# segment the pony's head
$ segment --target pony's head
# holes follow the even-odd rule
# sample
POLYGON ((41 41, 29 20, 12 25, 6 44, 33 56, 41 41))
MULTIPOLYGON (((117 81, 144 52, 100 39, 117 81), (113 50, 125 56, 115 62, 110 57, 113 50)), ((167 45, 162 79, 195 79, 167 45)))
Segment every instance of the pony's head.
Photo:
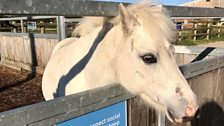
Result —
MULTIPOLYGON (((193 117, 198 107, 197 99, 187 82, 181 73, 175 60, 173 47, 171 43, 174 39, 173 28, 174 28, 173 24, 160 7, 152 5, 148 3, 142 3, 140 4, 135 4, 125 7, 121 4, 120 7, 120 13, 117 17, 108 19, 100 17, 90 17, 84 18, 76 30, 74 31, 75 35, 82 36, 87 35, 93 31, 92 29, 98 28, 102 26, 102 22, 112 23, 114 27, 108 32, 101 45, 102 49, 100 55, 102 55, 101 62, 105 62, 109 64, 108 76, 112 76, 107 80, 113 79, 109 82, 118 82, 129 91, 134 94, 140 95, 146 103, 150 104, 158 110, 160 110, 166 113, 169 120, 173 122, 179 123, 193 117), (106 42, 107 42, 109 46, 105 46, 106 42), (107 60, 104 58, 107 57, 107 60)), ((97 68, 94 66, 93 71, 97 68)))
POLYGON ((139 95, 143 98, 146 103, 150 104, 154 107, 165 112, 170 121, 179 123, 185 121, 184 119, 192 117, 196 111, 198 107, 197 99, 195 95, 189 86, 187 82, 181 73, 175 60, 173 47, 171 43, 173 39, 173 24, 167 16, 165 15, 160 7, 150 5, 150 4, 145 3, 140 4, 132 5, 126 8, 121 3, 120 8, 119 21, 117 25, 121 31, 117 38, 120 38, 120 43, 118 48, 117 46, 117 52, 115 61, 116 73, 118 80, 126 89, 135 94, 139 95))

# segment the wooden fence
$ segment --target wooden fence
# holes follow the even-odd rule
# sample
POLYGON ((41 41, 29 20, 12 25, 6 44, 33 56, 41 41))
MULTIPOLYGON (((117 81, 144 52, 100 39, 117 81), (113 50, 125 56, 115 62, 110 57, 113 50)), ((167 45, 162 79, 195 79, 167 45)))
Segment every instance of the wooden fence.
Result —
POLYGON ((20 69, 24 69, 32 71, 36 71, 38 73, 43 73, 43 69, 46 65, 51 55, 51 53, 54 47, 58 42, 58 38, 57 35, 51 34, 36 34, 28 33, 30 34, 24 33, 0 33, 0 38, 1 64, 12 68, 20 69))
POLYGON ((178 40, 181 41, 183 39, 193 39, 195 41, 199 39, 200 40, 206 38, 204 39, 208 40, 213 36, 217 36, 218 38, 222 35, 224 34, 224 30, 223 32, 224 26, 224 21, 219 20, 215 21, 216 20, 211 21, 211 19, 206 19, 208 20, 203 19, 205 20, 196 20, 190 21, 186 24, 182 23, 183 24, 177 24, 180 25, 176 27, 180 27, 177 30, 178 33, 177 34, 178 40))
POLYGON ((212 52, 208 53, 208 55, 203 59, 216 58, 220 56, 224 55, 224 49, 222 48, 217 48, 213 47, 209 48, 210 47, 193 46, 175 46, 175 56, 177 64, 180 65, 191 63, 195 58, 199 56, 199 54, 200 54, 208 49, 208 48, 212 50, 210 51, 212 52))

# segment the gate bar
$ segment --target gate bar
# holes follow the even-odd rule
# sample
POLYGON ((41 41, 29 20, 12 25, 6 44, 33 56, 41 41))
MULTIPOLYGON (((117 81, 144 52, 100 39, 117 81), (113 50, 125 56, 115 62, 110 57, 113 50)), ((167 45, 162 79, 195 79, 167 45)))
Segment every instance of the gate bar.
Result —
POLYGON ((81 0, 9 0, 0 0, 0 14, 3 15, 40 15, 45 16, 43 15, 60 16, 109 16, 114 16, 118 15, 118 2, 105 2, 101 1, 81 0))
MULTIPOLYGON (((87 0, 0 0, 0 14, 3 15, 40 15, 45 16, 43 15, 60 16, 74 17, 89 16, 114 16, 118 15, 119 11, 118 10, 118 4, 121 3, 121 2, 111 2, 87 0)), ((171 17, 220 17, 224 17, 224 8, 208 8, 190 7, 176 6, 172 6, 162 5, 161 7, 169 11, 171 17)), ((122 1, 122 3, 126 5, 130 3, 123 3, 122 1)))

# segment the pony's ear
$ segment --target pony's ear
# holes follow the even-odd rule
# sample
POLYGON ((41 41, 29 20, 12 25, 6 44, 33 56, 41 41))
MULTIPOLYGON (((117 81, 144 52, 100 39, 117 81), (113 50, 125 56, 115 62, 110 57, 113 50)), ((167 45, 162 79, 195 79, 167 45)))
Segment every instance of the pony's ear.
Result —
POLYGON ((134 27, 137 22, 137 20, 134 14, 127 9, 123 4, 120 4, 119 7, 120 16, 120 20, 122 24, 122 26, 124 33, 128 34, 132 32, 134 27))

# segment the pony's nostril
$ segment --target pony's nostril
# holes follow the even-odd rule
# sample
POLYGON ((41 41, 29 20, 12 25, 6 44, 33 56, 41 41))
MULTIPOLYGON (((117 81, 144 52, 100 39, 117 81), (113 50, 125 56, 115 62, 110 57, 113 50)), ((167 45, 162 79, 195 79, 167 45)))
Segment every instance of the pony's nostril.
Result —
POLYGON ((186 112, 185 111, 186 115, 183 117, 182 118, 183 122, 186 122, 192 120, 194 118, 198 118, 199 114, 199 110, 195 109, 193 106, 189 105, 188 107, 187 105, 186 112))
POLYGON ((181 96, 183 96, 183 90, 179 87, 176 88, 176 93, 181 96))
POLYGON ((187 117, 192 117, 194 115, 195 111, 195 109, 192 105, 188 105, 186 108, 185 113, 187 117))

